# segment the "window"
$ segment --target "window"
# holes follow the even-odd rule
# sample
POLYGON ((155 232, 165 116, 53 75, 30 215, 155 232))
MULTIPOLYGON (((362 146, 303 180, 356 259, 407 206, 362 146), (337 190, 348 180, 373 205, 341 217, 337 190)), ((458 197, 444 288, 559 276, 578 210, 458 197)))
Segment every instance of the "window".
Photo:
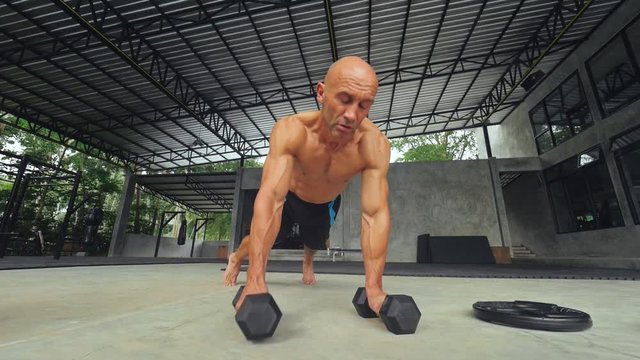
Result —
POLYGON ((530 118, 534 131, 538 152, 543 153, 581 132, 593 123, 578 74, 574 73, 529 112, 530 118))
POLYGON ((599 104, 603 118, 608 116, 640 98, 640 70, 638 63, 640 52, 640 45, 638 41, 640 34, 640 21, 635 21, 632 25, 626 28, 605 46, 601 49, 587 62, 587 66, 599 104))
POLYGON ((633 131, 631 131, 616 138, 613 142, 613 147, 620 147, 615 151, 616 159, 623 183, 625 188, 625 192, 636 224, 640 224, 640 139, 640 127, 633 131), (631 142, 632 139, 636 141, 631 142))
POLYGON ((624 225, 618 202, 601 149, 595 148, 573 157, 546 170, 545 175, 556 219, 557 231, 563 233, 609 228, 624 225))

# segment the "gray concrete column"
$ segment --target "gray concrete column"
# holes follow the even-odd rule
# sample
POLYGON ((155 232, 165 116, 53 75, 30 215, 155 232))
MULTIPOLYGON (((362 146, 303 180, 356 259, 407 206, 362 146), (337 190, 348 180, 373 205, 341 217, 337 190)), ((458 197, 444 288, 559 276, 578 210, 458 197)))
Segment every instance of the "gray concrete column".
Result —
POLYGON ((123 189, 118 207, 114 224, 108 257, 120 256, 123 254, 126 229, 127 229, 130 212, 132 202, 136 183, 136 176, 125 169, 125 179, 123 189))
POLYGON ((631 228, 635 226, 635 222, 633 216, 630 203, 624 188, 624 185, 618 165, 612 152, 608 151, 609 141, 602 143, 605 159, 611 180, 613 188, 617 198, 619 207, 626 227, 631 228))
POLYGON ((500 239, 502 246, 511 247, 511 238, 508 223, 506 208, 504 197, 501 184, 497 161, 496 157, 490 157, 487 162, 491 176, 495 207, 496 215, 498 223, 500 235, 500 239))

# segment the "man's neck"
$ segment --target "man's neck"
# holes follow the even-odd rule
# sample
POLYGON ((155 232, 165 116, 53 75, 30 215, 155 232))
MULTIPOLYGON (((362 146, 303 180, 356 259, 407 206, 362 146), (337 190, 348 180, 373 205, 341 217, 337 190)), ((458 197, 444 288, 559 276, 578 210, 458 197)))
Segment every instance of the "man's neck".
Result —
POLYGON ((319 142, 325 146, 329 151, 333 152, 337 152, 343 148, 352 141, 351 139, 344 141, 345 140, 340 141, 332 137, 330 131, 325 125, 321 127, 319 134, 319 142))
POLYGON ((343 148, 352 141, 352 139, 346 140, 340 140, 336 139, 331 135, 331 131, 322 117, 322 113, 319 114, 317 130, 319 137, 319 142, 332 152, 336 152, 343 148))

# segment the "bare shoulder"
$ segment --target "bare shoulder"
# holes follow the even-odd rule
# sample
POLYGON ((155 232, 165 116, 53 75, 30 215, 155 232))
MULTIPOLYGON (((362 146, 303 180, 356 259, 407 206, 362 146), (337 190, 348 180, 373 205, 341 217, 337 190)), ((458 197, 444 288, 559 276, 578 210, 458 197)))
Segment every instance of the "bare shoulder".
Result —
POLYGON ((319 115, 319 111, 309 111, 305 112, 301 112, 291 116, 289 116, 289 118, 293 118, 295 119, 301 124, 306 127, 310 127, 317 123, 320 118, 319 115))
POLYGON ((387 168, 390 161, 390 143, 386 136, 369 119, 365 119, 361 125, 361 130, 362 136, 360 140, 359 147, 361 155, 365 163, 367 168, 387 168))
POLYGON ((287 116, 277 121, 271 132, 270 143, 270 148, 275 148, 294 155, 297 151, 304 143, 306 135, 306 126, 303 119, 298 115, 287 116))

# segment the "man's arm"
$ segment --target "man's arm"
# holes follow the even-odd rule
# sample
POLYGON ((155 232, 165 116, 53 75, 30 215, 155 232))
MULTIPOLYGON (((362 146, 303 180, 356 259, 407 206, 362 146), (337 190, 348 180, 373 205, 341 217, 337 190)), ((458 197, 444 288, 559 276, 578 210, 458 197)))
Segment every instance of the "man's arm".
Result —
POLYGON ((249 245, 249 266, 247 272, 247 281, 243 295, 237 305, 237 309, 241 305, 244 295, 267 292, 265 277, 266 264, 269 254, 279 230, 284 200, 289 189, 294 163, 294 155, 304 140, 304 126, 291 117, 278 121, 273 129, 270 140, 270 149, 265 161, 260 188, 256 197, 251 225, 249 245))
POLYGON ((387 176, 390 158, 390 147, 388 141, 382 134, 377 133, 367 139, 363 139, 364 143, 362 149, 365 162, 365 168, 362 173, 362 189, 361 193, 362 209, 361 243, 365 272, 365 285, 370 306, 374 312, 378 313, 384 299, 385 294, 382 289, 382 277, 385 265, 390 227, 390 216, 388 204, 388 185, 387 176))

